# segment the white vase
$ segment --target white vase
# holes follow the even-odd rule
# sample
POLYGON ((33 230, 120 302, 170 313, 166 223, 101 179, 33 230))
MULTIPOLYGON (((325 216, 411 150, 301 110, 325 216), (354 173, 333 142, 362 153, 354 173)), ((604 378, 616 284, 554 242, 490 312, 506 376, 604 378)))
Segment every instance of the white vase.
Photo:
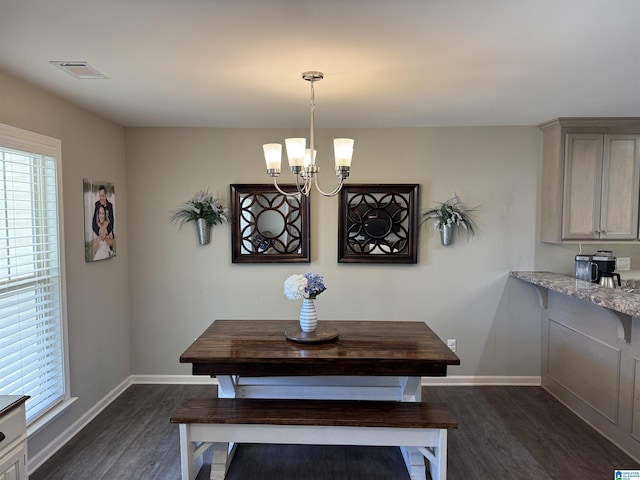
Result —
POLYGON ((207 245, 210 241, 211 224, 206 220, 201 218, 196 220, 198 239, 200 245, 207 245))
POLYGON ((309 299, 305 298, 303 301, 302 308, 301 308, 299 320, 302 331, 308 333, 313 332, 316 330, 318 318, 315 306, 314 299, 309 299))

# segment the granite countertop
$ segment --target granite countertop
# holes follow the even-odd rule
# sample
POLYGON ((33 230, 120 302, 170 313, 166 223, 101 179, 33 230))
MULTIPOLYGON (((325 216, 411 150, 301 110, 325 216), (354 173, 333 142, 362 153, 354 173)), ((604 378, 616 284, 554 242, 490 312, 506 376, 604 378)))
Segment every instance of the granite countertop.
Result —
POLYGON ((640 292, 640 280, 622 280, 622 288, 612 288, 602 287, 594 283, 551 272, 533 271, 512 271, 511 276, 523 281, 584 300, 620 313, 640 317, 640 294, 635 292, 640 292))

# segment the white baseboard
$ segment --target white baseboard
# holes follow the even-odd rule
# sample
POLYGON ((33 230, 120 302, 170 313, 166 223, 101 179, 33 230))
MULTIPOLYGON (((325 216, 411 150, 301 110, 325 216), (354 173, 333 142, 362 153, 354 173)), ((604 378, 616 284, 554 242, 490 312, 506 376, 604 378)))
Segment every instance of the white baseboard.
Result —
POLYGON ((130 377, 132 385, 133 384, 206 384, 217 385, 217 379, 206 376, 196 375, 131 375, 130 377))
POLYGON ((131 385, 131 377, 128 377, 111 391, 76 421, 66 429, 44 448, 34 454, 29 453, 28 458, 28 473, 32 473, 52 456, 74 436, 102 411, 125 390, 131 385))
POLYGON ((448 376, 444 377, 422 377, 422 386, 434 385, 451 386, 537 386, 541 386, 541 376, 448 376))
MULTIPOLYGON (((114 400, 132 384, 204 384, 217 385, 217 379, 205 376, 183 375, 131 375, 116 387, 74 423, 66 429, 44 448, 28 458, 28 469, 31 474, 55 453, 114 400)), ((535 376, 448 376, 446 377, 423 377, 422 386, 434 385, 443 386, 541 386, 541 377, 535 376)))
MULTIPOLYGON (((422 377, 422 385, 426 386, 431 385, 454 386, 487 386, 491 385, 500 386, 541 386, 541 376, 447 376, 445 377, 422 377)), ((132 375, 130 378, 132 384, 205 384, 218 385, 217 379, 204 376, 184 375, 132 375)))

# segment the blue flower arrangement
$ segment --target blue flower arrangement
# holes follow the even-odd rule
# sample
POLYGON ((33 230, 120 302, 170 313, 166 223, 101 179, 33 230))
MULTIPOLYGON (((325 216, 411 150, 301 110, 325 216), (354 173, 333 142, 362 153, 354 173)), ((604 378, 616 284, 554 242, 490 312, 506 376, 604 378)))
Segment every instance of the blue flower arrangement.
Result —
POLYGON ((314 299, 326 289, 323 278, 320 274, 310 272, 303 275, 297 274, 292 275, 285 280, 284 285, 284 294, 290 299, 295 300, 305 298, 314 299))

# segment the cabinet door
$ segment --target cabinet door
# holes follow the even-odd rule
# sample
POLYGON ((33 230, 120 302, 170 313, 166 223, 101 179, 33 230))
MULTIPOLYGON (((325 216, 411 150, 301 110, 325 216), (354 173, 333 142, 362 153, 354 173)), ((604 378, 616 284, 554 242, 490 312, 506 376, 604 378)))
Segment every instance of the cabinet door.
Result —
POLYGON ((606 240, 633 240, 638 238, 638 210, 640 186, 640 135, 604 135, 603 179, 601 217, 600 221, 601 239, 606 240))
POLYGON ((26 467, 26 462, 25 445, 21 444, 10 452, 0 458, 0 480, 27 480, 26 467))
POLYGON ((562 240, 596 240, 600 238, 600 228, 603 162, 603 134, 567 134, 565 140, 564 190, 563 195, 562 240))

